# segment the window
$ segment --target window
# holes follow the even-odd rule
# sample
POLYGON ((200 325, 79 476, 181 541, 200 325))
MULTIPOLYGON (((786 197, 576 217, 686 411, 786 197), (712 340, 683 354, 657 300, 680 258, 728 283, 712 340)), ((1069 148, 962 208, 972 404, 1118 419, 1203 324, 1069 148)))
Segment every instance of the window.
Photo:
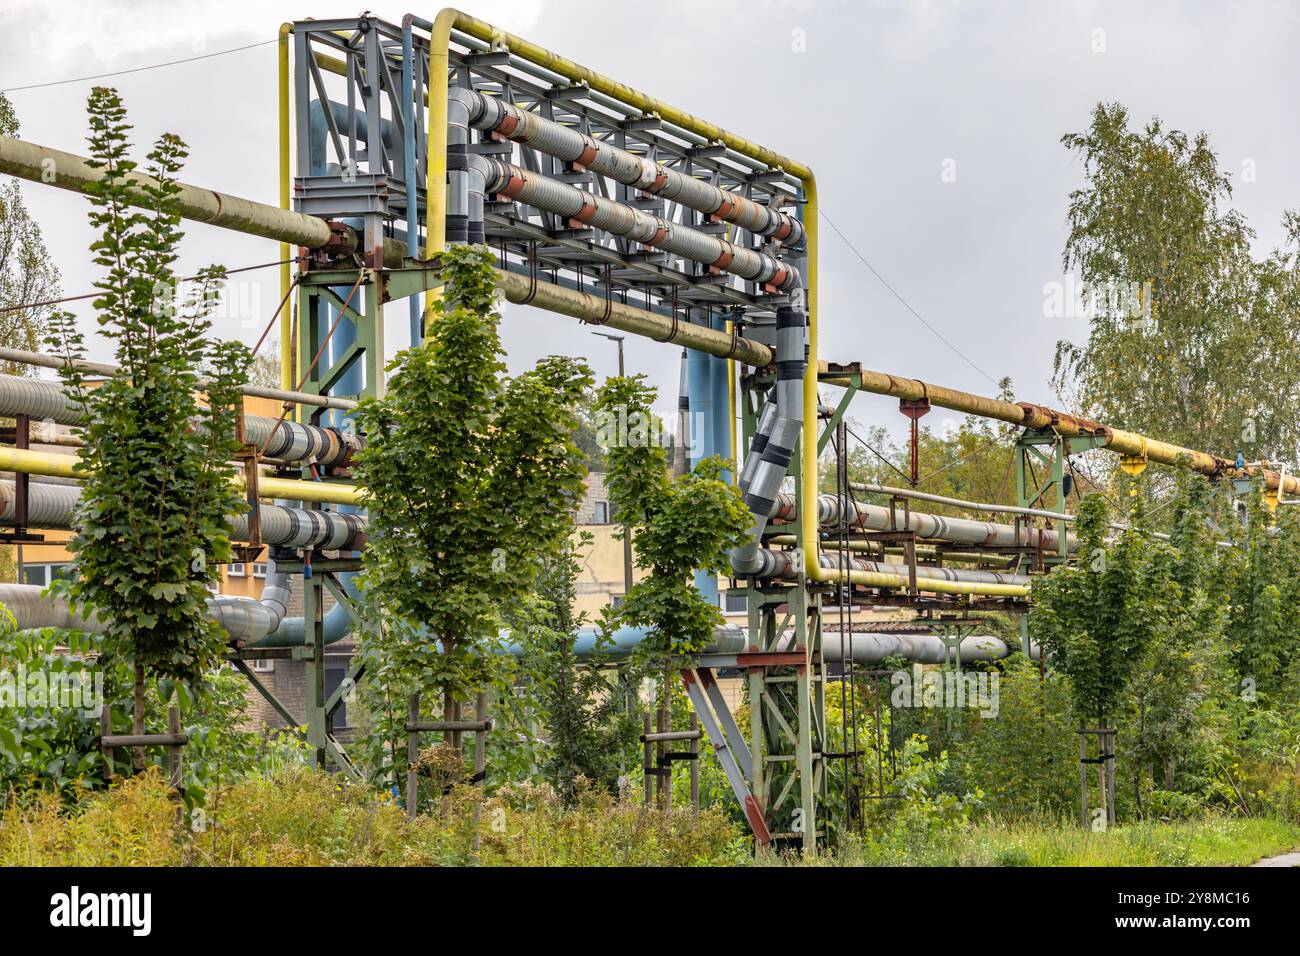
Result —
POLYGON ((593 523, 598 524, 606 524, 610 523, 610 517, 609 502, 601 500, 593 502, 593 523))
POLYGON ((748 607, 746 591, 743 589, 728 589, 722 593, 722 609, 727 613, 735 613, 747 611, 748 607))
POLYGON ((251 671, 258 673, 270 673, 274 671, 274 659, 268 659, 254 658, 249 661, 251 671))
POLYGON ((256 562, 252 564, 252 572, 254 578, 265 578, 267 573, 267 564, 262 562, 256 562))
POLYGON ((245 577, 247 573, 245 563, 241 562, 234 562, 228 565, 227 577, 245 577))
POLYGON ((22 565, 22 583, 45 587, 54 580, 63 579, 71 575, 71 565, 66 563, 50 564, 26 564, 22 565))

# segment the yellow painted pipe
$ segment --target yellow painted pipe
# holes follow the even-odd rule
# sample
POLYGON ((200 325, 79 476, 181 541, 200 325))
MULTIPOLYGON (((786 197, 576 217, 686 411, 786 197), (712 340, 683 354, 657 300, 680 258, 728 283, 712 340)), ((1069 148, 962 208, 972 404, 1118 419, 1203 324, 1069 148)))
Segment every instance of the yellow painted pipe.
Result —
MULTIPOLYGON (((1019 585, 965 582, 917 577, 916 586, 918 591, 937 593, 1003 597, 1029 597, 1031 590, 1030 585, 1019 585)), ((910 587, 909 579, 905 576, 858 570, 854 569, 847 572, 852 583, 881 588, 906 589, 910 587)), ((846 572, 841 569, 830 569, 820 568, 821 573, 839 581, 846 572)))
POLYGON ((278 499, 349 505, 362 505, 360 489, 356 485, 327 482, 320 482, 259 476, 258 481, 259 498, 278 499))
MULTIPOLYGON (((289 36, 292 32, 292 24, 285 22, 280 27, 278 45, 278 82, 279 145, 280 209, 290 209, 291 188, 290 137, 290 101, 289 36)), ((290 310, 287 303, 280 317, 280 381, 282 389, 289 390, 294 388, 292 364, 293 343, 290 310)), ((283 263, 280 268, 281 300, 289 295, 292 282, 290 259, 292 252, 288 242, 280 242, 280 257, 283 263)))
MULTIPOLYGON (((859 368, 841 378, 831 375, 829 366, 822 364, 820 370, 829 384, 846 386, 856 382, 861 390, 911 400, 928 399, 932 404, 963 413, 1005 422, 1019 427, 1053 431, 1065 437, 1095 436, 1104 439, 1106 448, 1115 453, 1166 465, 1177 465, 1182 461, 1199 473, 1210 475, 1235 472, 1234 462, 1227 458, 1153 439, 1137 433, 1115 428, 1037 404, 1009 402, 945 387, 915 379, 859 368)), ((1283 481, 1283 476, 1274 470, 1251 465, 1244 469, 1246 473, 1262 477, 1267 488, 1276 489, 1283 481)), ((1300 476, 1286 475, 1284 491, 1287 495, 1300 493, 1300 476)))
MULTIPOLYGON (((259 496, 265 498, 351 505, 362 505, 360 489, 356 485, 276 478, 268 476, 259 476, 259 496)), ((5 447, 0 447, 0 471, 68 478, 84 478, 78 456, 5 447)), ((237 480, 242 489, 243 481, 240 476, 237 480)))

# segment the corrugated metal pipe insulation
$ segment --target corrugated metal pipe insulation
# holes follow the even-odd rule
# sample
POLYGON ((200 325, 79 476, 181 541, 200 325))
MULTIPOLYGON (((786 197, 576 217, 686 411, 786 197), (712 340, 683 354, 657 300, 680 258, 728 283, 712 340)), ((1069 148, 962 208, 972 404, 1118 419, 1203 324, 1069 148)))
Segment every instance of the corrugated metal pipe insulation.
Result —
MULTIPOLYGON (((286 462, 310 462, 329 467, 344 465, 363 444, 356 435, 334 427, 321 427, 262 416, 244 415, 245 440, 259 448, 263 457, 286 462)), ((60 382, 0 374, 0 416, 9 417, 24 413, 35 420, 49 420, 66 426, 84 423, 84 409, 60 382)))
MULTIPOLYGON (((276 547, 355 551, 365 547, 368 519, 363 515, 259 503, 261 539, 265 544, 276 547)), ((28 526, 48 529, 71 529, 74 510, 80 498, 81 488, 75 484, 56 484, 33 480, 28 489, 28 526)), ((12 526, 15 510, 14 481, 0 478, 0 524, 12 526)), ((232 540, 249 541, 249 514, 229 516, 232 540)))

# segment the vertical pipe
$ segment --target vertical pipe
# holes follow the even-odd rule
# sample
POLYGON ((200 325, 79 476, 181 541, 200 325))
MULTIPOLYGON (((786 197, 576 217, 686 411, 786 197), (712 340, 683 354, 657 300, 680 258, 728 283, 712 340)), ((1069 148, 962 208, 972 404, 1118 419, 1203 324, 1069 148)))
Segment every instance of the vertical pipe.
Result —
MULTIPOLYGON (((692 349, 687 349, 688 404, 690 433, 692 454, 690 464, 692 470, 702 460, 718 453, 718 441, 715 429, 717 419, 714 407, 716 394, 713 373, 713 357, 707 353, 692 349)), ((717 605, 718 601, 718 589, 716 575, 700 570, 694 574, 695 585, 705 599, 717 605)), ((696 321, 707 322, 707 315, 697 310, 696 321)))
MULTIPOLYGON (((449 8, 441 11, 427 28, 430 33, 428 100, 426 211, 426 259, 434 259, 445 250, 446 186, 447 168, 447 116, 449 49, 451 31, 459 12, 449 8)), ((441 286, 426 292, 424 323, 429 321, 429 313, 441 290, 441 286)))
MULTIPOLYGON (((413 259, 419 257, 418 200, 417 180, 418 176, 415 118, 414 41, 412 17, 408 14, 403 20, 402 42, 403 52, 401 77, 403 104, 405 182, 408 255, 413 259)), ((421 320, 420 297, 413 294, 409 299, 410 344, 414 347, 422 342, 423 324, 421 320)))
MULTIPOLYGON (((288 36, 292 31, 292 23, 283 23, 279 29, 278 50, 279 177, 279 194, 280 208, 289 210, 291 193, 290 135, 289 56, 288 36)), ((280 387, 288 391, 294 388, 292 364, 293 340, 290 318, 286 309, 280 320, 280 387)), ((292 283, 291 266, 288 261, 292 253, 288 243, 282 242, 280 246, 280 283, 282 299, 287 298, 292 283)))
MULTIPOLYGON (((731 396, 728 380, 730 362, 720 357, 709 356, 712 408, 714 419, 713 429, 715 454, 734 461, 732 450, 732 427, 728 424, 731 396)), ((725 332, 728 322, 722 312, 710 316, 706 313, 710 325, 714 330, 725 332)), ((731 484, 734 480, 733 471, 729 469, 722 476, 725 481, 731 484)))

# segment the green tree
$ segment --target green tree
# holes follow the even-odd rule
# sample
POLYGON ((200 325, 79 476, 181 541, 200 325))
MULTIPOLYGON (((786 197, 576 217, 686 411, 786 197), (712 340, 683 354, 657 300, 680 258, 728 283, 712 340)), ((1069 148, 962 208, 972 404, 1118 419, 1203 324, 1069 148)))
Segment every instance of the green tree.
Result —
POLYGON ((1293 458, 1300 443, 1300 423, 1276 396, 1294 394, 1300 385, 1300 216, 1285 214, 1287 245, 1260 262, 1251 256, 1252 231, 1239 213, 1227 207, 1233 190, 1205 134, 1190 136, 1153 119, 1141 130, 1130 129, 1128 110, 1117 104, 1098 104, 1087 131, 1063 136, 1063 144, 1082 158, 1086 185, 1070 193, 1069 232, 1063 256, 1065 270, 1077 269, 1093 306, 1088 341, 1081 345, 1062 340, 1057 347, 1054 383, 1064 397, 1075 397, 1082 412, 1116 426, 1158 435, 1164 440, 1228 454, 1241 450, 1248 457, 1293 458))
POLYGON ((601 653, 580 661, 574 649, 575 632, 587 622, 584 615, 574 613, 579 549, 588 546, 592 536, 585 532, 579 543, 543 560, 530 613, 519 615, 514 629, 522 636, 524 676, 546 740, 546 754, 541 772, 568 804, 579 796, 579 777, 615 794, 638 728, 626 705, 626 689, 635 679, 635 668, 622 667, 613 683, 601 671, 608 658, 601 653))
POLYGON ((484 687, 494 679, 501 656, 491 653, 504 609, 530 594, 543 557, 557 554, 567 541, 586 470, 572 436, 577 426, 575 410, 592 377, 583 362, 550 356, 516 378, 505 377, 491 255, 484 247, 461 246, 443 255, 445 290, 424 346, 402 352, 390 366, 387 396, 364 400, 356 414, 368 441, 355 466, 371 523, 362 582, 371 616, 380 618, 380 639, 394 672, 443 689, 445 714, 453 715, 465 690, 484 687))
MULTIPOLYGON (((79 368, 65 366, 60 376, 86 409, 81 460, 85 475, 71 543, 75 575, 54 585, 106 622, 106 653, 130 658, 135 668, 135 730, 143 731, 145 675, 195 681, 218 665, 226 634, 207 612, 208 586, 217 581, 216 564, 230 559, 228 516, 244 507, 234 485, 235 424, 249 355, 243 345, 208 339, 210 313, 225 273, 223 266, 208 266, 190 290, 180 289, 174 266, 181 238, 176 176, 188 154, 184 143, 171 133, 160 136, 148 154, 144 207, 134 209, 127 178, 138 166, 130 157, 126 113, 117 91, 97 86, 89 96, 91 164, 104 174, 92 188, 90 222, 99 235, 92 245, 93 261, 104 270, 94 304, 99 334, 112 343, 119 372, 92 388, 79 368)), ((55 315, 50 347, 68 359, 84 359, 85 343, 70 312, 55 315)), ((136 768, 143 765, 143 751, 136 749, 136 768)))
POLYGON ((1141 810, 1144 767, 1154 776, 1158 767, 1163 771, 1163 788, 1173 790, 1176 765, 1196 746, 1204 706, 1216 689, 1215 676, 1222 670, 1222 643, 1226 598, 1211 515, 1214 487, 1208 479, 1187 469, 1179 469, 1174 493, 1170 545, 1155 556, 1150 579, 1160 582, 1156 592, 1174 595, 1164 611, 1168 626, 1158 629, 1131 678, 1130 704, 1133 714, 1132 745, 1132 774, 1135 802, 1141 810))
POLYGON ((716 457, 700 461, 690 473, 670 478, 666 451, 653 437, 662 433, 650 409, 655 394, 641 376, 610 378, 599 388, 597 406, 607 447, 606 487, 616 514, 633 530, 637 566, 651 572, 631 588, 617 616, 626 624, 650 627, 649 640, 642 645, 648 653, 687 653, 704 649, 723 619, 719 608, 701 595, 690 577, 695 569, 713 573, 729 570, 729 550, 745 541, 753 520, 738 490, 720 477, 727 464, 716 457), (627 423, 622 433, 611 423, 627 423))

